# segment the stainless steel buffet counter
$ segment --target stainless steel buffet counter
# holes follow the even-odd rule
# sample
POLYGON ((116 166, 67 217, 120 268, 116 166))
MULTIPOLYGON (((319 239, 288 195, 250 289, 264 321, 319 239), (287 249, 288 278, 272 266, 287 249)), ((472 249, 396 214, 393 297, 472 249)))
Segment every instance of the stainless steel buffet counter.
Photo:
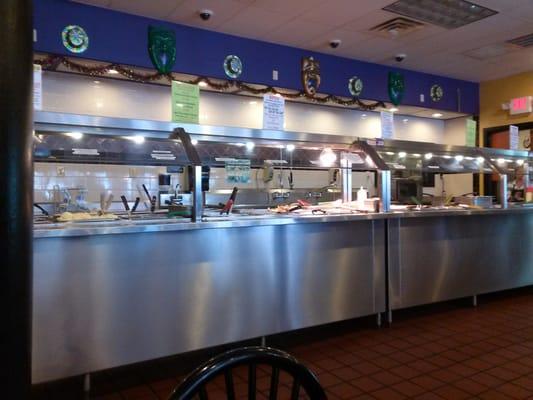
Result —
POLYGON ((279 217, 244 217, 208 222, 179 222, 132 224, 122 222, 109 226, 102 223, 70 225, 66 228, 39 228, 34 231, 34 298, 33 381, 41 382, 165 356, 225 343, 417 305, 533 284, 533 208, 520 208, 481 210, 434 210, 329 216, 279 217), (388 250, 388 286, 386 256, 388 250), (390 304, 386 305, 387 287, 390 304))
POLYGON ((353 217, 303 218, 297 223, 289 218, 274 218, 267 223, 262 220, 222 221, 210 223, 183 223, 111 228, 96 228, 101 234, 69 228, 36 231, 34 243, 33 382, 41 382, 166 356, 215 345, 316 325, 385 312, 385 221, 383 217, 353 217))

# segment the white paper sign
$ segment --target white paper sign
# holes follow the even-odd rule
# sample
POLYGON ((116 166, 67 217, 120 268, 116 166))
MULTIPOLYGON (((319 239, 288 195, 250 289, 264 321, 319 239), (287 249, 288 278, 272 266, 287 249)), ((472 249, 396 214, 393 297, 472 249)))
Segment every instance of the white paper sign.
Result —
POLYGON ((34 64, 33 67, 33 100, 34 110, 42 110, 42 66, 34 64))
POLYGON ((386 111, 382 111, 381 114, 381 133, 382 133, 381 137, 384 139, 392 139, 394 135, 394 114, 391 112, 386 111))
POLYGON ((511 125, 509 127, 509 148, 512 150, 518 150, 519 146, 519 130, 517 126, 511 125))
POLYGON ((270 94, 265 94, 263 100, 263 129, 284 130, 284 111, 285 101, 283 97, 270 94))

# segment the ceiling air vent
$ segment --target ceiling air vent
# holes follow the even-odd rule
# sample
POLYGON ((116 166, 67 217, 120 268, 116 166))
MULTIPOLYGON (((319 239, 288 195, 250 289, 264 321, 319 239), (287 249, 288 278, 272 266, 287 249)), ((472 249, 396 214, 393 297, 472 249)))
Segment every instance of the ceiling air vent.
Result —
POLYGON ((449 29, 454 29, 478 21, 496 14, 498 12, 465 0, 399 0, 383 8, 384 10, 419 20, 449 29))
POLYGON ((526 48, 532 46, 533 46, 533 33, 526 35, 512 39, 506 41, 506 42, 522 48, 526 48))
POLYGON ((385 22, 373 27, 369 29, 369 31, 385 37, 394 38, 407 35, 408 34, 424 27, 423 23, 401 17, 398 17, 385 22))

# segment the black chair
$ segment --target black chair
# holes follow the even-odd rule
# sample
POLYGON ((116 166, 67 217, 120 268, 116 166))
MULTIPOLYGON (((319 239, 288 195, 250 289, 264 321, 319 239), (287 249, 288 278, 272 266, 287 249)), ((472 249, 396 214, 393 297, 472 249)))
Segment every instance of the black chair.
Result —
POLYGON ((182 383, 170 394, 169 400, 190 400, 197 396, 201 400, 208 400, 207 384, 217 377, 224 376, 226 396, 228 400, 235 400, 235 389, 232 369, 237 367, 248 366, 248 399, 255 400, 257 392, 256 381, 257 365, 269 365, 272 369, 270 380, 269 400, 277 400, 281 371, 287 373, 292 381, 291 400, 299 399, 301 389, 312 400, 326 400, 327 396, 314 374, 306 367, 289 354, 280 350, 266 347, 244 347, 224 353, 211 359, 196 369, 184 379, 182 383))

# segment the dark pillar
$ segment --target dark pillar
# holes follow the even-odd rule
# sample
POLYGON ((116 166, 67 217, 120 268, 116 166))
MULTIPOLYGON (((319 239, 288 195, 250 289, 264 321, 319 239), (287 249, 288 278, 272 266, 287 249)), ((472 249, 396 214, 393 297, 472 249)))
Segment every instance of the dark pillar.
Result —
POLYGON ((31 324, 32 262, 32 202, 33 192, 32 139, 32 0, 0 0, 0 50, 0 216, 0 358, 2 365, 0 369, 1 397, 7 399, 26 399, 30 398, 31 374, 31 324))

